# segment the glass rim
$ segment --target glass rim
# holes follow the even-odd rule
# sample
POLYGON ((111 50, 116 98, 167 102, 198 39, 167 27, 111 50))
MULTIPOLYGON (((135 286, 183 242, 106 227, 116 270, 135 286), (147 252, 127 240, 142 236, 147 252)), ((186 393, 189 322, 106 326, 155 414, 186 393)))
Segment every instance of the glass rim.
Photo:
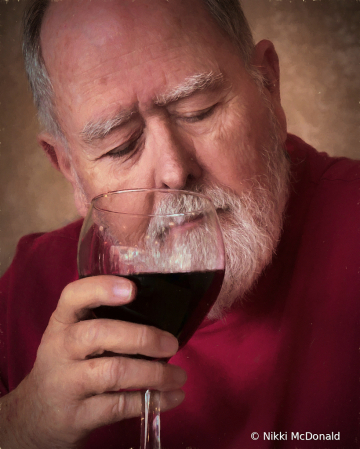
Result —
POLYGON ((211 200, 208 196, 201 193, 178 189, 152 188, 139 188, 135 189, 129 189, 117 190, 104 193, 98 195, 93 198, 90 203, 92 208, 100 212, 106 212, 116 214, 126 215, 130 216, 149 217, 171 217, 184 216, 203 213, 207 210, 212 210, 216 211, 215 207, 211 200), (189 212, 161 214, 145 214, 125 212, 115 211, 110 210, 98 207, 94 203, 101 198, 105 198, 111 195, 126 193, 135 193, 146 192, 161 192, 166 194, 169 193, 181 193, 193 196, 201 197, 206 200, 207 206, 199 210, 196 210, 189 212))

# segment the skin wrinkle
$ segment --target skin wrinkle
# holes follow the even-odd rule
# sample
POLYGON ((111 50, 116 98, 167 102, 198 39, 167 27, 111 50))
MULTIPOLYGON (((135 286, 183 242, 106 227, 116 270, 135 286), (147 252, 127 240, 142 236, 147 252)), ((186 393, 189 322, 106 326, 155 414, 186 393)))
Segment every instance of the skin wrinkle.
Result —
MULTIPOLYGON (((168 53, 167 48, 159 50, 157 46, 157 42, 154 42, 153 44, 145 46, 137 50, 122 53, 118 53, 110 58, 108 58, 105 60, 101 60, 101 52, 100 55, 100 60, 98 64, 87 69, 82 69, 82 75, 91 74, 99 69, 102 70, 104 66, 108 66, 111 61, 115 61, 120 58, 124 58, 123 64, 125 65, 129 63, 130 56, 138 55, 138 62, 131 61, 131 65, 135 68, 143 67, 147 62, 143 58, 144 53, 146 54, 151 53, 151 62, 163 58, 165 53, 168 61, 173 61, 181 58, 177 55, 172 59, 168 53), (156 52, 150 51, 150 48, 154 48, 156 52), (154 54, 157 52, 157 55, 154 54)), ((169 41, 167 44, 171 53, 175 49, 184 47, 184 42, 178 43, 175 41, 171 47, 169 41)), ((49 73, 49 74, 52 79, 57 79, 57 72, 49 73)), ((109 72, 105 77, 110 79, 113 72, 109 72)), ((92 85, 96 83, 96 78, 91 81, 92 85)), ((90 86, 88 91, 91 92, 94 86, 90 86)), ((76 58, 74 58, 74 65, 76 65, 76 58)), ((90 57, 91 61, 93 61, 93 57, 90 57)), ((104 84, 102 81, 98 84, 104 84)), ((98 77, 102 80, 104 76, 102 78, 98 77)), ((59 80, 60 84, 62 82, 59 80)), ((163 74, 166 76, 166 73, 163 74)), ((87 92, 85 89, 85 93, 87 92)), ((117 74, 116 72, 113 73, 117 74)))
POLYGON ((150 55, 149 60, 154 61, 160 60, 165 56, 170 61, 174 61, 181 58, 177 55, 176 56, 174 51, 180 48, 186 48, 185 45, 190 46, 191 43, 186 44, 183 40, 181 43, 177 42, 176 38, 170 38, 166 43, 163 49, 158 49, 158 42, 153 43, 155 44, 145 46, 136 52, 141 54, 139 61, 139 63, 134 67, 143 66, 145 61, 141 59, 142 55, 146 54, 150 55), (174 53, 174 57, 171 57, 171 53, 174 53))
MULTIPOLYGON (((163 94, 158 95, 153 100, 153 104, 160 107, 165 107, 170 104, 189 97, 205 90, 211 90, 222 86, 225 77, 221 73, 216 75, 211 72, 207 73, 200 73, 188 78, 180 85, 163 94)), ((131 121, 132 117, 136 112, 135 105, 127 109, 121 110, 113 117, 101 119, 95 122, 89 121, 84 127, 80 134, 81 137, 86 144, 95 145, 97 140, 102 140, 116 129, 120 128, 124 125, 131 121)))
MULTIPOLYGON (((106 61, 102 61, 97 65, 92 67, 87 70, 83 70, 81 74, 86 75, 86 73, 95 71, 100 67, 102 70, 104 63, 105 65, 112 60, 118 59, 119 57, 128 56, 128 55, 138 53, 140 56, 138 64, 134 65, 135 68, 139 66, 144 66, 144 60, 142 59, 142 55, 144 48, 149 49, 149 46, 147 46, 135 51, 123 53, 122 55, 118 54, 112 58, 111 58, 106 61)), ((157 47, 156 48, 157 43, 153 43, 154 47, 159 54, 156 57, 152 56, 151 60, 155 60, 162 57, 165 53, 169 62, 171 60, 167 51, 166 53, 167 48, 159 51, 157 47)), ((175 46, 173 43, 172 48, 168 42, 167 46, 171 47, 171 51, 177 48, 183 47, 185 43, 178 43, 177 44, 175 40, 175 46)), ((85 93, 93 90, 93 86, 90 86, 88 91, 85 90, 85 93)), ((173 58, 180 59, 179 54, 173 58)), ((109 74, 105 76, 108 78, 110 76, 109 74)), ((128 63, 125 59, 124 64, 128 63)), ((95 83, 94 79, 91 83, 95 83)), ((165 78, 167 73, 164 73, 165 78)), ((55 74, 54 75, 55 78, 55 74)))
POLYGON ((196 74, 188 78, 180 85, 163 94, 158 95, 154 103, 159 106, 165 106, 169 104, 190 96, 201 91, 215 89, 220 86, 224 83, 224 77, 222 73, 216 74, 212 72, 202 73, 196 74))
POLYGON ((86 124, 80 134, 81 137, 86 144, 91 145, 95 145, 97 140, 102 140, 108 135, 115 130, 127 124, 131 119, 131 118, 136 112, 134 108, 130 108, 126 110, 121 110, 113 117, 101 119, 95 122, 91 121, 86 124))

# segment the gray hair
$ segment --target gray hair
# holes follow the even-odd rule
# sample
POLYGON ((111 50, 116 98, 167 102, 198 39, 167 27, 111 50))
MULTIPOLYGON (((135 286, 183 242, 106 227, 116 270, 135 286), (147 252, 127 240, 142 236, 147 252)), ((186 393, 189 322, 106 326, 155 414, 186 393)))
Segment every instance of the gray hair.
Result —
POLYGON ((40 42, 41 25, 46 11, 49 5, 51 0, 32 0, 29 4, 25 12, 23 20, 23 52, 26 71, 32 93, 40 122, 45 129, 47 131, 56 137, 64 138, 62 131, 57 118, 54 102, 54 94, 53 89, 45 64, 42 54, 40 42))
MULTIPOLYGON (((66 144, 66 140, 59 123, 54 102, 54 93, 50 78, 48 74, 42 54, 40 42, 40 37, 42 22, 47 9, 52 0, 31 0, 25 12, 23 23, 23 52, 25 63, 25 67, 40 122, 47 132, 51 133, 55 137, 59 138, 66 144)), ((202 0, 212 16, 223 30, 227 33, 231 40, 239 50, 246 67, 253 76, 256 75, 250 65, 250 60, 254 47, 254 43, 251 31, 240 4, 240 0, 202 0)))

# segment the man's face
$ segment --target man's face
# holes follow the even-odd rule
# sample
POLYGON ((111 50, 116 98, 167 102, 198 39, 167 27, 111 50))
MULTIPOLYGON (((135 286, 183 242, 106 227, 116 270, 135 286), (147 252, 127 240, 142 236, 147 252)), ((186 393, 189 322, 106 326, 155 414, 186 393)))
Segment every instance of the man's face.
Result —
MULTIPOLYGON (((43 56, 55 91, 55 105, 60 124, 67 140, 71 160, 67 161, 60 142, 54 144, 61 170, 73 184, 78 198, 78 207, 83 214, 86 208, 84 203, 100 193, 125 188, 181 188, 204 180, 208 183, 227 187, 237 195, 250 188, 254 179, 260 179, 266 170, 261 153, 268 144, 272 131, 268 108, 255 82, 246 70, 237 50, 205 11, 200 1, 173 1, 157 0, 79 2, 66 0, 52 3, 45 17, 41 38, 43 56)), ((275 95, 270 90, 265 93, 271 104, 276 103, 275 95)), ((284 141, 285 130, 281 134, 284 141)))

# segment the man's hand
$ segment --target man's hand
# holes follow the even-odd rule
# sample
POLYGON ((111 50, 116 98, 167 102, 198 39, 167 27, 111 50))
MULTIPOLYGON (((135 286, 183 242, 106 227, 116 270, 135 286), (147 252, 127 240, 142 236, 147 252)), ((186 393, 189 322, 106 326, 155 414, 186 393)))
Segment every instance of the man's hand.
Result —
POLYGON ((93 357, 107 351, 122 354, 140 354, 156 358, 170 357, 176 353, 178 346, 176 337, 152 327, 112 320, 90 319, 91 309, 101 305, 121 305, 132 301, 136 294, 136 289, 133 283, 126 279, 113 276, 97 276, 73 282, 64 289, 56 309, 43 336, 32 371, 15 390, 3 398, 0 403, 0 445, 2 449, 25 448, 47 449, 76 447, 94 428, 124 419, 141 415, 141 392, 118 390, 152 388, 161 391, 161 408, 166 411, 181 403, 184 393, 180 390, 186 379, 186 373, 178 367, 164 363, 118 356, 110 357, 93 357))

